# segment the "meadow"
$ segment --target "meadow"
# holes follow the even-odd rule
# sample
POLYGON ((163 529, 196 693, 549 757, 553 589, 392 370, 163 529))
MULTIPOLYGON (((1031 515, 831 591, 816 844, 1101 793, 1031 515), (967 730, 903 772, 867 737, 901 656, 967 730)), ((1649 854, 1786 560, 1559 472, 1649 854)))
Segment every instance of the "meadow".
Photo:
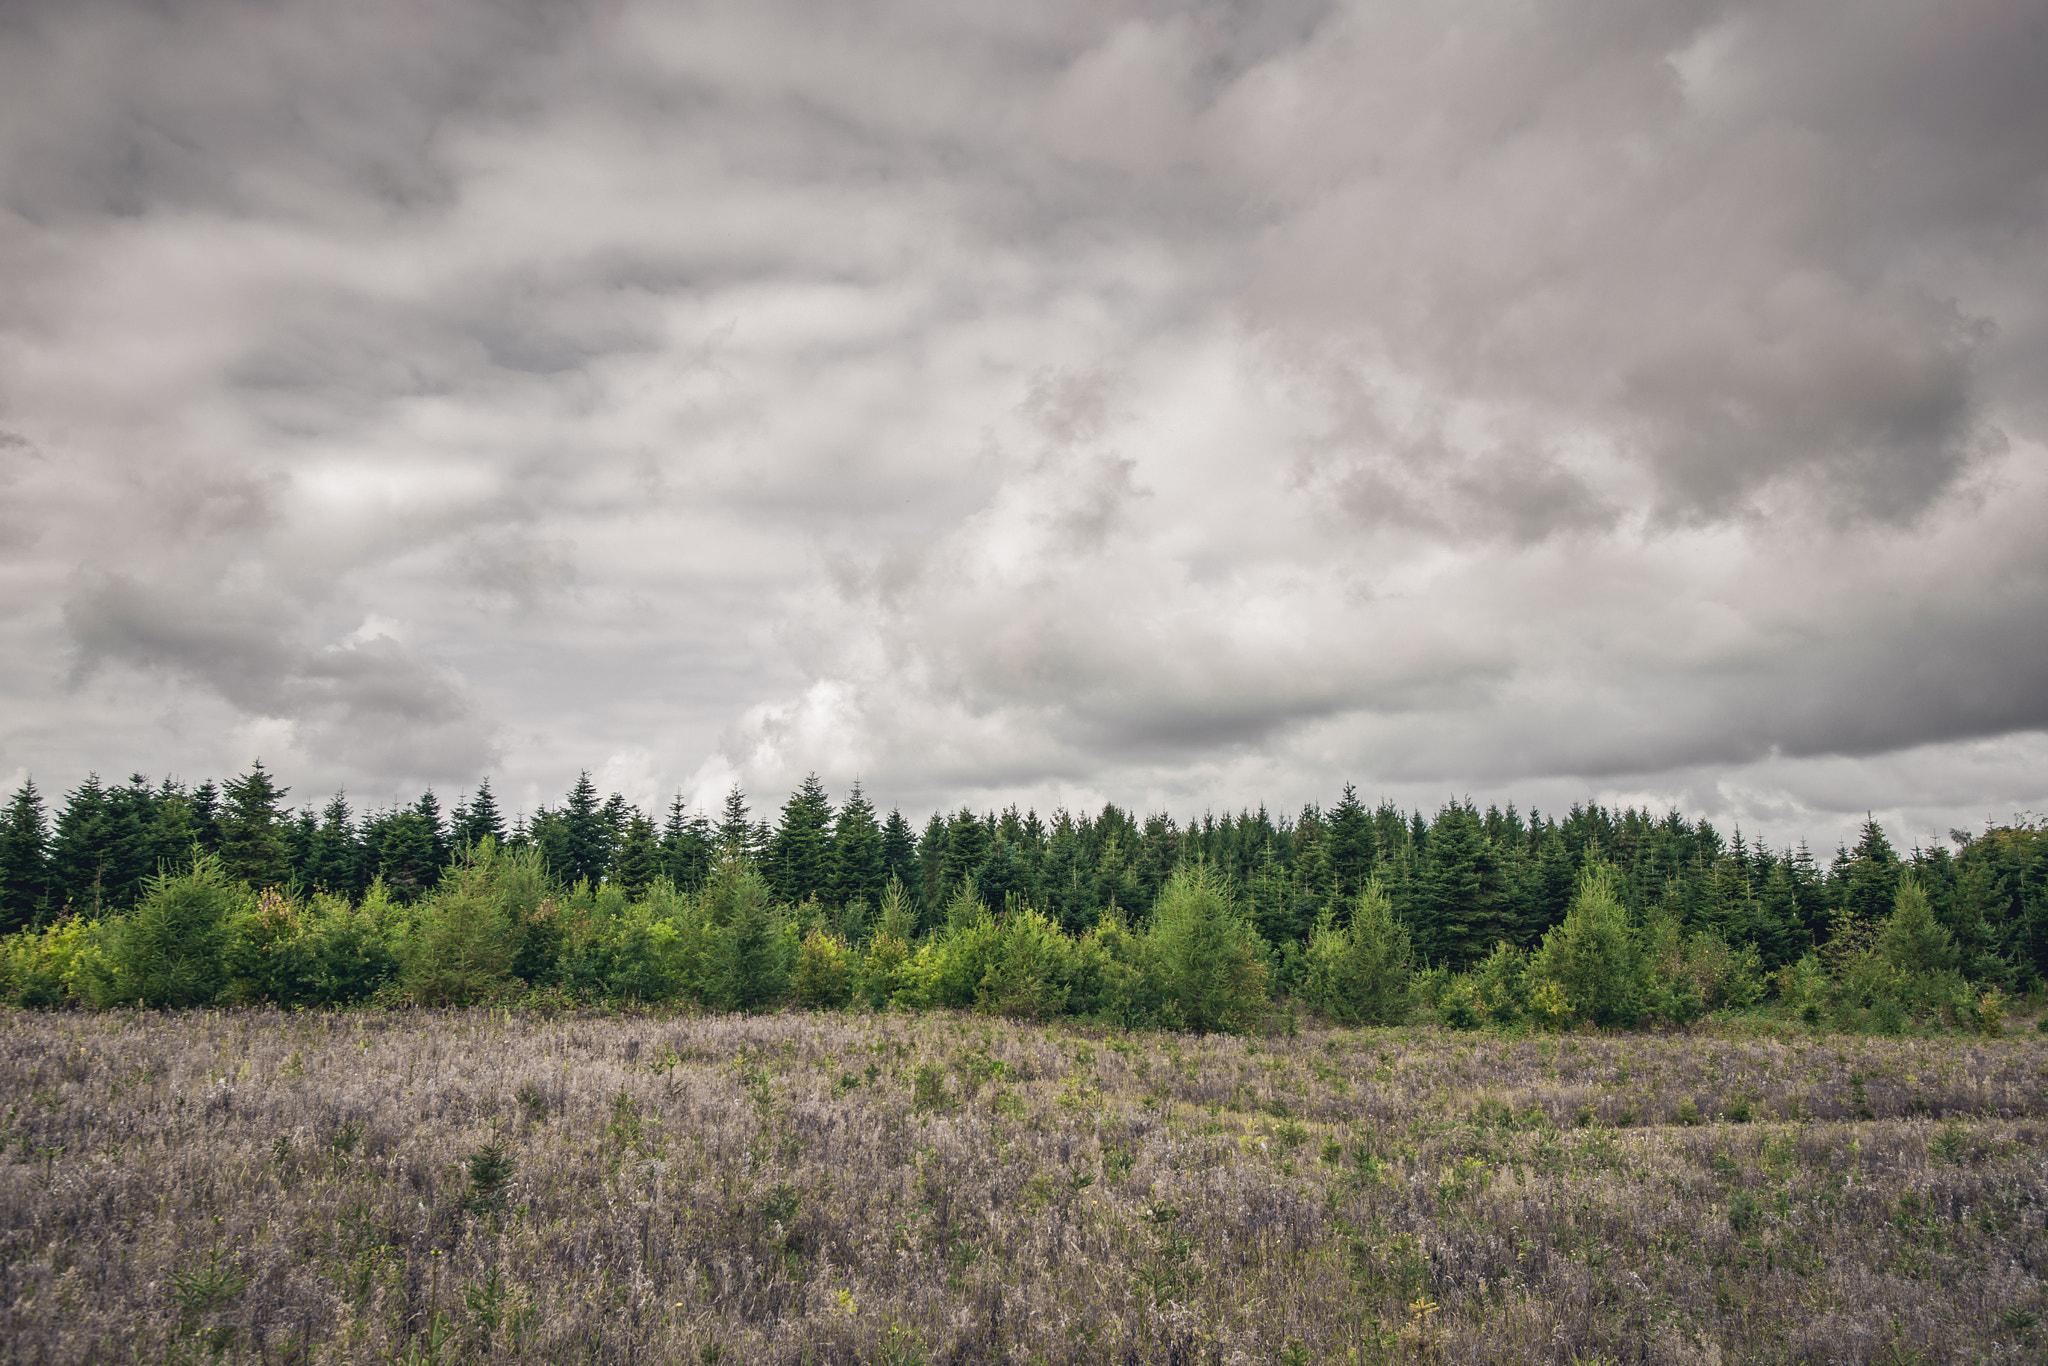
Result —
POLYGON ((20 1362, 931 1362, 1889 1362, 2041 1360, 2048 1265, 2048 1037, 1860 1037, 1726 1019, 1666 1035, 1308 1028, 1262 1037, 1134 1033, 943 1012, 726 1014, 260 1010, 0 1014, 0 1343, 20 1362))

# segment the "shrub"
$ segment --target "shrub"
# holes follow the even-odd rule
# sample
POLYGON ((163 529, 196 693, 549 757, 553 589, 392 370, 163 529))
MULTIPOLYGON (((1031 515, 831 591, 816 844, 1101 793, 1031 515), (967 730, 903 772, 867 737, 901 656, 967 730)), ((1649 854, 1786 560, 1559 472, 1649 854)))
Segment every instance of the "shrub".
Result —
POLYGON ((846 943, 837 935, 814 928, 803 940, 798 953, 793 983, 793 994, 800 1005, 820 1009, 837 1009, 846 1005, 851 997, 854 981, 854 962, 846 943))
POLYGON ((884 929, 869 943, 859 963, 856 989, 873 1009, 886 1008, 900 983, 901 968, 909 959, 909 950, 904 940, 884 929))
POLYGON ((1338 928, 1332 911, 1326 908, 1312 931, 1303 983, 1309 1006, 1343 1023, 1390 1025, 1405 1019, 1411 980, 1411 939, 1406 927, 1397 917, 1381 883, 1376 878, 1358 895, 1348 925, 1338 928))
POLYGON ((1034 908, 1011 909, 998 928, 987 967, 977 988, 975 1006, 981 1012, 1034 1021, 1060 1014, 1066 1005, 1072 968, 1071 944, 1049 920, 1034 908))
POLYGON ((718 863, 699 898, 705 938, 699 992, 706 1003, 720 1010, 749 1010, 763 1008, 782 997, 788 974, 783 915, 772 903, 769 888, 750 863, 729 851, 718 863))
POLYGON ((404 942, 402 987, 414 1000, 427 1005, 465 1004, 490 998, 508 982, 519 946, 518 926, 500 901, 498 884, 509 860, 487 839, 472 849, 464 861, 449 870, 437 891, 414 909, 412 923, 404 942))
POLYGON ((224 949, 230 918, 251 903, 245 888, 230 882, 216 857, 199 854, 185 872, 161 874, 149 880, 146 897, 127 918, 113 923, 106 954, 110 971, 109 994, 112 1000, 155 1006, 188 1006, 213 1002, 225 984, 224 949))
POLYGON ((73 917, 62 920, 39 931, 30 930, 0 939, 0 1002, 34 1008, 51 1008, 76 1003, 93 1004, 110 997, 109 966, 105 951, 106 930, 102 922, 73 917))
POLYGON ((1256 939, 1231 902, 1221 880, 1203 863, 1178 868, 1154 903, 1151 938, 1158 960, 1168 1021, 1194 1032, 1240 1032, 1251 1028, 1264 1017, 1266 972, 1256 939))
POLYGON ((1611 866, 1593 859, 1580 874, 1578 889, 1562 923, 1547 932, 1528 969, 1532 982, 1553 982, 1562 994, 1571 1020, 1613 1026, 1633 1023, 1644 1002, 1646 984, 1642 954, 1628 912, 1619 897, 1617 876, 1611 866))

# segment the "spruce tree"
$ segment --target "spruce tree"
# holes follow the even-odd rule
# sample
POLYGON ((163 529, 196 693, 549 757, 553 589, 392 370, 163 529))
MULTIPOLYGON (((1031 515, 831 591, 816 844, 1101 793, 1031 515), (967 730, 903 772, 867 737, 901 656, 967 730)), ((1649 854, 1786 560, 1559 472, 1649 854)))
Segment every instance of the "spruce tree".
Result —
POLYGON ((58 814, 51 846, 50 867, 57 906, 76 914, 98 916, 107 902, 106 882, 111 844, 106 791, 96 774, 89 774, 87 780, 67 795, 65 806, 58 814))
POLYGON ((606 870, 609 835, 606 815, 589 772, 581 772, 567 799, 561 815, 563 844, 560 854, 563 863, 550 869, 566 886, 586 881, 595 886, 601 881, 606 870))
POLYGON ((472 848, 488 838, 503 846, 506 842, 507 833, 502 816, 491 789, 489 777, 480 780, 476 791, 459 809, 452 836, 458 850, 472 848))
POLYGON ((915 884, 921 905, 923 926, 928 927, 934 923, 947 898, 946 872, 948 863, 949 830, 945 817, 935 812, 929 819, 917 846, 919 865, 915 884))
POLYGON ((50 836, 41 797, 32 780, 25 778, 0 816, 0 933, 9 933, 38 924, 44 917, 49 895, 48 855, 50 836))
POLYGON ((761 851, 757 825, 750 820, 750 808, 742 790, 736 783, 725 798, 718 830, 718 842, 721 853, 730 853, 750 861, 758 859, 761 851))
POLYGON ((1348 901, 1357 897, 1364 889, 1372 873, 1375 860, 1375 841, 1371 818, 1359 800, 1354 786, 1347 782, 1343 788, 1339 803, 1330 814, 1328 825, 1329 859, 1338 897, 1348 901))
POLYGON ((899 809, 893 808, 882 830, 882 852, 885 878, 899 879, 907 889, 917 882, 917 846, 915 833, 899 809))
POLYGON ((391 814, 380 823, 377 848, 379 874, 391 895, 402 904, 412 904, 434 888, 440 877, 441 867, 435 860, 435 831, 418 807, 414 806, 391 814))
POLYGON ((226 877, 257 889, 284 885, 290 878, 288 851, 283 833, 283 801, 289 789, 278 786, 258 759, 247 773, 228 782, 224 788, 225 804, 221 819, 220 857, 226 877))
POLYGON ((707 877, 717 849, 717 836, 704 815, 690 813, 679 792, 672 801, 662 833, 660 847, 663 873, 678 890, 687 893, 696 891, 707 877))
POLYGON ((662 872, 661 850, 654 826, 644 814, 635 809, 628 818, 618 854, 614 862, 611 880, 621 887, 631 899, 639 899, 662 872))
POLYGON ((863 900, 871 905, 878 903, 888 875, 882 828, 877 824, 873 807, 857 780, 834 822, 831 846, 830 900, 844 907, 863 900))
POLYGON ((831 825, 833 809, 817 774, 813 771, 783 805, 780 823, 768 846, 766 868, 772 888, 783 903, 793 906, 828 893, 831 868, 831 825))
POLYGON ((220 791, 212 779, 208 777, 192 792, 190 805, 193 829, 199 848, 206 853, 220 853, 223 837, 220 791))
POLYGON ((366 888, 367 879, 362 876, 363 860, 349 805, 344 792, 337 791, 323 810, 321 822, 312 840, 307 881, 313 886, 331 895, 356 900, 366 888))

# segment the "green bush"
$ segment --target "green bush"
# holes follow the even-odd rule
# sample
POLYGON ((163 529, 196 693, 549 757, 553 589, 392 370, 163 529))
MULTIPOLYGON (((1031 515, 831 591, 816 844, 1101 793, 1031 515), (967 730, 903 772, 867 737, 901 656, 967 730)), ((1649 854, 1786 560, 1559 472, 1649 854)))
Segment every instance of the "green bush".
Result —
POLYGON ((1409 932, 1393 911, 1391 901, 1376 878, 1357 897, 1348 925, 1337 927, 1333 910, 1326 908, 1313 929, 1302 978, 1303 993, 1312 1008, 1342 1023, 1390 1025, 1405 1019, 1411 984, 1411 946, 1409 932))
POLYGON ((840 1009, 850 1001, 854 984, 854 959, 844 940, 836 935, 814 928, 803 940, 798 952, 793 982, 793 993, 798 1004, 815 1009, 840 1009))
POLYGON ((1035 908, 1010 909, 996 930, 992 951, 976 992, 975 1008, 983 1013, 1003 1015, 1015 1019, 1037 1020, 1060 1015, 1066 1007, 1073 968, 1073 944, 1035 908))
POLYGON ((75 1004, 93 1005, 110 998, 109 966, 105 951, 106 927, 102 922, 69 917, 41 930, 26 930, 0 940, 0 1002, 32 1008, 52 1008, 75 1004))
POLYGON ((1594 859, 1581 873, 1576 893, 1562 923, 1547 932, 1528 969, 1531 984, 1554 983, 1571 1021, 1590 1021, 1603 1026, 1632 1025, 1645 1002, 1647 982, 1642 952, 1628 911, 1619 895, 1618 878, 1611 866, 1594 859))
POLYGON ((110 925, 106 953, 110 1001, 172 1007, 212 1003, 227 983, 224 951, 231 919, 254 903, 246 889, 228 879, 216 857, 200 854, 184 872, 159 874, 149 880, 145 897, 130 915, 110 925))
POLYGON ((1248 1031, 1266 1015, 1266 972, 1257 938, 1233 905, 1223 882, 1204 864, 1179 867, 1155 900, 1150 935, 1158 961, 1163 993, 1163 1013, 1170 1024, 1198 1033, 1248 1031))
POLYGON ((791 957, 784 913, 773 902, 767 885, 751 863, 730 852, 719 860, 700 895, 699 913, 704 937, 697 993, 711 1008, 728 1011, 761 1009, 781 999, 786 988, 791 957))

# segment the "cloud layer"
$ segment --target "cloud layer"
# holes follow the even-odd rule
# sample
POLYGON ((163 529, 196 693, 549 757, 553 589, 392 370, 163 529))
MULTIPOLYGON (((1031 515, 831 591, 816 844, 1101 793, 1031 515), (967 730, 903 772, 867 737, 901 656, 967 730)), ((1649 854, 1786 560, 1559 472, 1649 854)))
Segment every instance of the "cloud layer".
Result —
POLYGON ((1137 5, 473 4, 85 4, 0 9, 0 770, 69 785, 88 768, 227 773, 258 751, 309 796, 342 784, 373 799, 495 775, 515 802, 553 798, 586 765, 641 800, 785 790, 808 769, 906 805, 1117 801, 1172 810, 1327 798, 1348 778, 1370 796, 1669 801, 1773 835, 1830 837, 1869 806, 1922 835, 2048 803, 2047 455, 2048 13, 2039 6, 1658 3, 1137 5))

